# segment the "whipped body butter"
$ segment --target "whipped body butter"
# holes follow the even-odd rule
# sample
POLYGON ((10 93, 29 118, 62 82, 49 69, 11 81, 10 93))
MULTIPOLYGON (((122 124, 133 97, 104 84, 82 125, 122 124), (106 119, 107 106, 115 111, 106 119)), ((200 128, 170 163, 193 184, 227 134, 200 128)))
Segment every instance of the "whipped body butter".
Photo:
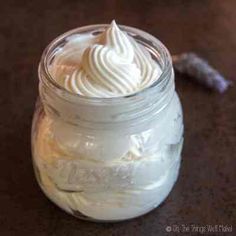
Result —
POLYGON ((82 27, 68 32, 55 39, 44 51, 39 67, 39 86, 40 98, 37 103, 32 128, 32 149, 35 172, 39 184, 45 195, 61 208, 74 216, 84 219, 98 221, 117 221, 129 219, 145 214, 159 205, 167 196, 171 190, 177 178, 180 165, 180 156, 183 140, 183 125, 181 105, 178 96, 175 91, 174 77, 170 55, 162 43, 151 35, 135 28, 124 26, 118 26, 114 21, 109 25, 94 25, 82 27))

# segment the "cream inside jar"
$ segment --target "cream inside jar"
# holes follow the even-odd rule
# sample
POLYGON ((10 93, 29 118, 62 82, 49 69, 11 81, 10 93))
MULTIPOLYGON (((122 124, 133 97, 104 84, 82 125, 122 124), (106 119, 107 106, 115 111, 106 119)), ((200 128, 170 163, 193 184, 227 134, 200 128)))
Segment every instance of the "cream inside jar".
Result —
POLYGON ((45 114, 38 122, 38 129, 34 144, 34 160, 39 174, 39 183, 46 195, 62 208, 73 214, 80 214, 93 220, 111 221, 128 219, 144 214, 157 206, 166 198, 177 178, 180 162, 180 153, 182 148, 183 134, 182 112, 180 103, 177 95, 174 91, 173 71, 170 66, 166 74, 167 82, 159 89, 155 90, 154 84, 166 82, 163 78, 164 69, 160 62, 154 59, 149 49, 134 39, 130 33, 120 29, 113 20, 112 24, 95 35, 94 31, 83 33, 74 33, 65 38, 63 45, 55 49, 48 70, 55 83, 66 91, 58 92, 47 87, 42 78, 40 92, 43 103, 45 114), (69 94, 73 99, 65 98, 69 94))

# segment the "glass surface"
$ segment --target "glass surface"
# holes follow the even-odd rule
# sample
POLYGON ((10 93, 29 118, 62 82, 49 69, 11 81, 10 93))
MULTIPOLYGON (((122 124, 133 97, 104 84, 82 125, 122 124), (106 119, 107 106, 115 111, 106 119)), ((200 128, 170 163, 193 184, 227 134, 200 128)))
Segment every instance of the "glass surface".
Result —
MULTIPOLYGON (((52 81, 45 68, 53 57, 53 55, 66 37, 81 30, 71 31, 50 44, 43 56, 39 69, 40 85, 40 94, 35 111, 32 129, 32 149, 34 168, 39 185, 48 198, 67 212, 82 219, 107 222, 125 220, 142 215, 157 207, 167 196, 171 190, 177 178, 179 171, 183 138, 183 121, 181 105, 178 96, 174 90, 174 77, 168 52, 162 44, 152 36, 133 28, 122 26, 127 32, 134 34, 148 46, 158 58, 163 70, 162 78, 153 86, 130 97, 106 99, 94 99, 84 98, 66 92, 52 81)), ((90 26, 89 30, 99 28, 102 26, 90 26)))

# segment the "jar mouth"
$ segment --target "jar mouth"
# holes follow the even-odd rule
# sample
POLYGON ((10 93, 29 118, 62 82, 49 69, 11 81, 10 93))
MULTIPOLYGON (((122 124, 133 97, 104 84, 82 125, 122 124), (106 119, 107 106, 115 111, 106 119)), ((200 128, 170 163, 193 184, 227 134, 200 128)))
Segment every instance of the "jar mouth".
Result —
POLYGON ((154 91, 158 88, 162 90, 168 82, 171 76, 169 76, 172 66, 172 62, 170 54, 167 48, 163 44, 163 43, 149 33, 133 27, 123 25, 119 25, 119 27, 131 36, 137 41, 141 42, 144 46, 148 46, 153 53, 158 54, 161 60, 161 68, 162 72, 155 81, 155 82, 143 89, 128 95, 113 97, 89 97, 74 93, 67 90, 57 82, 53 77, 49 71, 49 65, 48 63, 51 57, 53 52, 69 37, 75 34, 82 33, 86 33, 91 32, 96 33, 104 31, 108 24, 95 24, 81 27, 70 30, 54 39, 45 49, 42 55, 41 61, 39 65, 39 78, 51 89, 62 96, 71 100, 84 102, 85 103, 112 103, 112 104, 116 103, 127 102, 136 98, 145 96, 149 93, 156 92, 154 91), (137 40, 134 36, 138 36, 137 40))

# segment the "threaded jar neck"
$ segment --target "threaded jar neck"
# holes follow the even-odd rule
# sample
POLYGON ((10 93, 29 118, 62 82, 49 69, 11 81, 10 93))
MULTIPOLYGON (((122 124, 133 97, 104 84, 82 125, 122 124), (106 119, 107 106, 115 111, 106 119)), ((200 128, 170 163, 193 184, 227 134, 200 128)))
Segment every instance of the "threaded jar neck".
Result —
POLYGON ((104 31, 107 25, 91 25, 72 30, 60 36, 50 43, 43 53, 39 66, 39 71, 40 87, 39 85, 40 96, 45 110, 48 115, 56 119, 60 119, 69 124, 76 126, 80 126, 98 129, 108 129, 124 125, 128 128, 137 126, 152 119, 156 116, 168 105, 174 94, 174 76, 172 66, 171 58, 167 49, 161 42, 151 35, 145 32, 135 28, 124 26, 119 26, 122 30, 127 32, 131 36, 139 43, 143 45, 151 53, 152 57, 159 65, 162 71, 161 75, 156 80, 152 85, 138 92, 127 96, 111 98, 100 98, 86 97, 76 94, 71 93, 59 85, 49 72, 49 67, 58 51, 62 49, 68 38, 76 34, 98 33, 104 31))

